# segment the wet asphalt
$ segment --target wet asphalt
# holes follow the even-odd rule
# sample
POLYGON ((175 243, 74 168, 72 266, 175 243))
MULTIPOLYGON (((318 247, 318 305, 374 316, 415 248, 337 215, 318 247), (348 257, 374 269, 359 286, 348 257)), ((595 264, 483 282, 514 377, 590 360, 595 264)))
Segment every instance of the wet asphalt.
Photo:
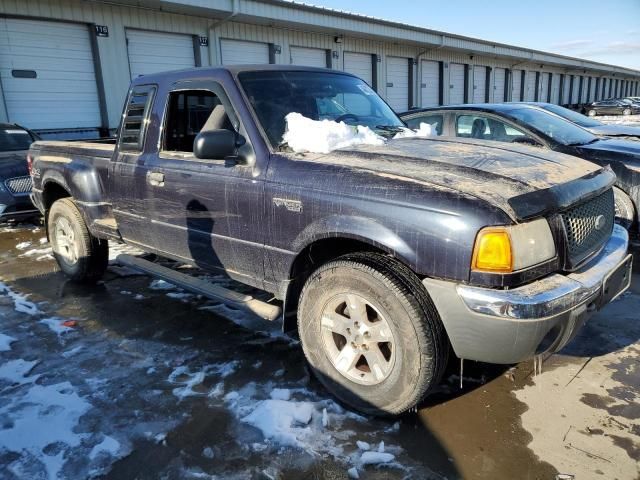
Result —
MULTIPOLYGON (((16 339, 10 351, 0 353, 0 363, 17 359, 39 362, 29 374, 39 374, 37 384, 67 383, 92 406, 80 418, 72 430, 82 438, 75 447, 60 441, 35 454, 0 444, 0 478, 48 478, 41 459, 57 455, 64 460, 60 478, 146 479, 173 478, 348 479, 348 469, 355 466, 361 479, 425 478, 553 479, 560 473, 582 478, 640 479, 640 277, 636 273, 631 291, 594 317, 576 339, 564 351, 545 359, 542 373, 535 374, 532 361, 509 367, 465 362, 463 387, 459 386, 458 363, 453 361, 441 387, 415 411, 393 420, 360 417, 339 406, 308 373, 299 343, 279 335, 277 325, 251 318, 223 306, 176 291, 150 288, 152 279, 111 267, 101 283, 90 288, 68 282, 47 253, 43 227, 31 224, 0 227, 0 280, 14 292, 25 295, 38 306, 38 314, 17 313, 10 297, 0 295, 0 332, 16 339), (301 430, 306 436, 302 446, 292 448, 274 439, 265 439, 261 431, 243 421, 244 416, 276 387, 293 391, 292 400, 312 402, 317 412, 328 410, 328 426, 316 420, 301 430), (388 465, 361 465, 357 439, 377 447, 382 441, 396 459, 388 465), (92 448, 108 435, 119 442, 118 452, 91 457, 92 448), (69 330, 57 335, 40 320, 52 317, 71 321, 69 330), (252 401, 234 403, 232 391, 252 401)), ((24 386, 0 382, 0 407, 7 404, 24 386)), ((0 416, 1 430, 14 420, 0 416)))

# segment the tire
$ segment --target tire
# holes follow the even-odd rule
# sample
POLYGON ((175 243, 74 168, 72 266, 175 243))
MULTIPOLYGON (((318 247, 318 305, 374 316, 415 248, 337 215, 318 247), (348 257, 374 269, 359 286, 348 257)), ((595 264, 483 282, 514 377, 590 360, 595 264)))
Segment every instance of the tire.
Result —
POLYGON ((630 230, 635 221, 635 208, 633 202, 628 195, 618 188, 614 187, 615 217, 616 222, 628 230, 630 230))
POLYGON ((625 108, 622 113, 625 116, 627 116, 631 114, 631 110, 627 108, 625 108))
POLYGON ((47 224, 47 231, 54 255, 61 269, 71 280, 81 283, 94 283, 102 277, 108 265, 108 241, 91 236, 81 213, 71 198, 63 198, 54 202, 49 212, 47 224))
POLYGON ((367 414, 384 416, 397 415, 416 406, 440 380, 446 367, 449 348, 448 339, 437 311, 423 285, 411 270, 393 258, 376 253, 363 253, 346 255, 322 266, 312 273, 304 285, 298 310, 298 327, 303 349, 312 371, 322 384, 343 403, 367 414), (327 327, 327 314, 334 318, 334 314, 351 325, 351 331, 342 335, 329 332, 341 329, 342 323, 337 327, 327 327), (365 302, 364 313, 366 320, 350 312, 346 303, 365 302), (377 367, 369 365, 369 359, 381 359, 380 354, 384 357, 377 367), (384 337, 385 342, 375 342, 375 332, 384 337), (346 358, 341 372, 336 365, 346 358), (367 339, 368 327, 372 333, 367 339), (349 364, 356 366, 347 370, 349 364))
POLYGON ((595 110, 591 109, 589 111, 588 109, 587 115, 591 117, 595 117, 597 114, 597 112, 595 110))

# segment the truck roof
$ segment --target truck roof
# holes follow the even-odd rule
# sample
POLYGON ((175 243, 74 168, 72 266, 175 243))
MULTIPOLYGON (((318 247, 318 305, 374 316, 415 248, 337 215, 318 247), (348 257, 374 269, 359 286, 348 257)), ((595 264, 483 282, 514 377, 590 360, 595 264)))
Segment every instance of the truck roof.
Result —
POLYGON ((162 72, 139 76, 132 81, 133 84, 143 84, 151 82, 165 82, 168 80, 178 80, 188 78, 198 78, 217 75, 224 73, 228 73, 234 76, 242 72, 261 71, 300 71, 332 73, 355 76, 347 72, 332 69, 315 67, 292 65, 258 64, 246 64, 242 65, 230 65, 211 67, 199 67, 177 70, 162 72))

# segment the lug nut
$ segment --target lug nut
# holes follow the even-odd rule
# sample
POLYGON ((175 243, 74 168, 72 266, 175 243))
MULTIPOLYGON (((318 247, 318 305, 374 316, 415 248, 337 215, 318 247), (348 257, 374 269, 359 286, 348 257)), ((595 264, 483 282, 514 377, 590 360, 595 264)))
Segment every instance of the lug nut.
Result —
POLYGON ((370 338, 370 334, 367 330, 367 332, 364 332, 364 337, 366 338, 370 338))

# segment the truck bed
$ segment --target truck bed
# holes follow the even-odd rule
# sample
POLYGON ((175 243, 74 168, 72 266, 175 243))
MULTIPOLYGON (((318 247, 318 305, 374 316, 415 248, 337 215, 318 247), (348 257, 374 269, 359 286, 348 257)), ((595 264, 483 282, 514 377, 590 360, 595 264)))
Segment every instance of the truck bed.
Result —
POLYGON ((115 147, 115 139, 107 139, 92 142, 84 141, 38 141, 33 144, 31 148, 38 150, 45 150, 52 153, 60 153, 69 154, 73 156, 85 156, 89 157, 110 159, 113 154, 115 147))

